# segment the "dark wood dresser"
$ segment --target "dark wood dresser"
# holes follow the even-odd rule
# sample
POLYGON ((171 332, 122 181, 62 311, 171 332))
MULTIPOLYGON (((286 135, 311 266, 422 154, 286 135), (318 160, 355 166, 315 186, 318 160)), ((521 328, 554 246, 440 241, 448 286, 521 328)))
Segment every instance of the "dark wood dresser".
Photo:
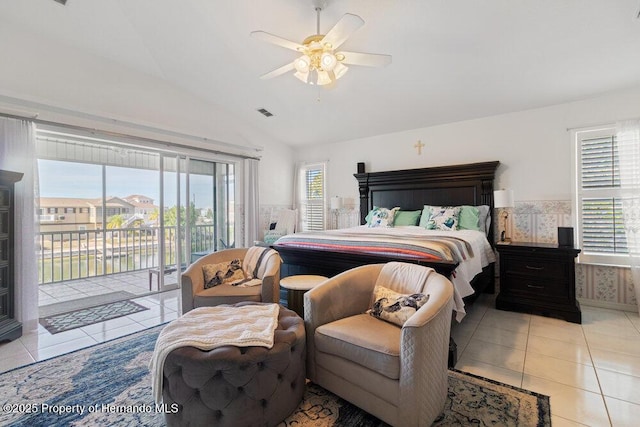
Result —
POLYGON ((19 173, 0 170, 0 342, 19 338, 22 334, 22 325, 15 318, 14 248, 15 235, 14 224, 14 184, 22 179, 23 174, 19 173))
POLYGON ((525 243, 512 243, 507 245, 496 245, 500 258, 500 291, 496 301, 496 308, 503 310, 519 311, 561 318, 574 323, 581 323, 581 313, 579 303, 575 297, 575 260, 581 249, 560 246, 553 244, 525 243))

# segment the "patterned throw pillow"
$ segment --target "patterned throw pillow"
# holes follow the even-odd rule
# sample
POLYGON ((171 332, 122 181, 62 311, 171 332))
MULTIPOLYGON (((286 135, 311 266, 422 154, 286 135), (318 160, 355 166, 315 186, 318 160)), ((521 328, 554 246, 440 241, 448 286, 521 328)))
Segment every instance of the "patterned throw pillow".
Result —
POLYGON ((372 316, 389 322, 401 326, 421 307, 428 301, 429 296, 422 293, 408 294, 401 294, 387 288, 380 286, 376 286, 374 290, 374 302, 371 309, 366 312, 372 316))
POLYGON ((225 262, 214 264, 207 264, 202 266, 203 270, 205 282, 204 287, 206 289, 223 284, 238 282, 244 280, 244 274, 242 268, 242 264, 240 259, 235 259, 229 262, 225 262))
POLYGON ((371 216, 367 223, 368 227, 372 228, 379 227, 393 227, 394 219, 396 212, 401 208, 396 207, 392 209, 382 208, 375 208, 370 212, 371 216))
POLYGON ((432 230, 436 230, 453 231, 457 229, 460 211, 460 207, 431 207, 431 213, 426 228, 432 230))

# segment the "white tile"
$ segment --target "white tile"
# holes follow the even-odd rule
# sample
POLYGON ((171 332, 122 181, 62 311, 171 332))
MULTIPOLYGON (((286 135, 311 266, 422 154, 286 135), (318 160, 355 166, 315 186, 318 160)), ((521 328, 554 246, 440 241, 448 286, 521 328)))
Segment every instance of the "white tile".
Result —
POLYGON ((596 348, 623 353, 636 356, 640 356, 640 337, 636 338, 630 337, 619 337, 604 333, 588 331, 585 330, 585 335, 590 348, 596 348))
POLYGON ((463 353, 464 357, 496 366, 515 371, 522 371, 524 363, 525 353, 523 350, 519 350, 512 348, 485 342, 472 337, 469 343, 466 347, 463 353))
POLYGON ((528 333, 531 316, 530 314, 506 311, 489 308, 480 323, 481 326, 490 327, 494 327, 498 329, 504 329, 520 333, 528 333))
POLYGON ((116 338, 128 335, 132 333, 147 329, 147 327, 141 324, 137 323, 133 323, 122 327, 111 329, 106 330, 92 334, 91 337, 98 342, 102 342, 110 340, 116 338))
POLYGON ((71 330, 52 335, 49 332, 40 334, 33 333, 21 336, 20 340, 29 351, 32 355, 36 350, 54 346, 64 343, 88 337, 86 333, 80 329, 71 330))
POLYGON ((541 378, 578 388, 581 388, 593 392, 600 393, 600 389, 594 368, 593 367, 540 354, 527 352, 524 367, 524 374, 541 378))
POLYGON ((88 335, 92 335, 96 334, 112 329, 114 329, 129 325, 135 324, 136 322, 126 316, 122 316, 117 318, 81 327, 80 329, 88 335))
POLYGON ((550 400, 552 415, 576 422, 591 426, 609 426, 609 420, 603 397, 601 394, 588 391, 529 375, 524 373, 523 378, 523 388, 550 396, 550 400))
POLYGON ((8 358, 4 358, 0 359, 0 373, 1 373, 35 362, 35 360, 29 352, 21 353, 8 358))
POLYGON ((477 375, 517 387, 521 387, 522 383, 522 372, 515 371, 478 361, 467 357, 461 357, 455 367, 456 369, 477 375))
POLYGON ((9 358, 23 354, 28 354, 28 350, 24 345, 18 338, 14 340, 9 342, 5 342, 0 344, 0 360, 9 358))
POLYGON ((551 425, 554 427, 576 427, 587 426, 586 424, 582 424, 575 421, 569 420, 558 416, 554 416, 552 412, 551 421, 551 425))
POLYGON ((527 353, 531 352, 543 355, 551 356, 556 358, 588 365, 592 365, 591 356, 587 344, 579 344, 562 341, 540 336, 530 335, 526 347, 527 353))
POLYGON ((543 322, 533 321, 530 330, 530 335, 544 337, 575 344, 586 345, 586 340, 582 328, 578 325, 567 322, 550 324, 546 324, 543 322))
POLYGON ((606 350, 598 348, 592 348, 591 351, 593 362, 597 372, 602 369, 640 377, 640 356, 635 356, 606 350))
POLYGON ((29 350, 34 359, 38 360, 43 360, 84 348, 97 344, 98 341, 86 335, 84 337, 60 343, 55 345, 29 350))
POLYGON ((634 427, 638 426, 640 418, 640 405, 635 404, 605 396, 605 400, 611 419, 611 425, 614 427, 634 427))
POLYGON ((143 320, 138 322, 139 323, 147 328, 148 328, 169 322, 176 319, 178 316, 178 312, 172 312, 168 313, 161 317, 157 317, 143 320))
POLYGON ((498 329, 481 324, 477 329, 473 335, 473 338, 487 342, 513 348, 520 350, 525 350, 527 346, 527 339, 528 335, 525 333, 521 333, 505 329, 498 329))
POLYGON ((606 396, 626 401, 640 405, 640 377, 622 374, 616 372, 604 370, 599 370, 597 373, 603 393, 606 396))

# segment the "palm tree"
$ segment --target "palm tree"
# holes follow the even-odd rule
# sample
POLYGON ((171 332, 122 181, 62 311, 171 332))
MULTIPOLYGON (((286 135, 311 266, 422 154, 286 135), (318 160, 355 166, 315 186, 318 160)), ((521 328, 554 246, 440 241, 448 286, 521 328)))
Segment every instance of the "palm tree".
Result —
POLYGON ((117 229, 122 227, 125 221, 125 219, 123 215, 119 214, 118 215, 114 215, 108 218, 107 229, 117 229))

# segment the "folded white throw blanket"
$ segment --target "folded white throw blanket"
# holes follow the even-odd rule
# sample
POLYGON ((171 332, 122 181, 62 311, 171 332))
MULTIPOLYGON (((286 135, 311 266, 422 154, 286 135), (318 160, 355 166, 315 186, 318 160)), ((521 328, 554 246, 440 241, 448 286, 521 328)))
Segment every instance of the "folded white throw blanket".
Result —
POLYGON ((246 287, 257 286, 262 284, 261 278, 263 277, 270 258, 274 256, 280 256, 273 248, 254 246, 248 249, 243 261, 243 267, 245 279, 235 286, 246 287))
POLYGON ((429 267, 425 267, 414 264, 395 262, 389 262, 383 266, 376 282, 376 286, 381 286, 402 293, 422 293, 428 277, 430 273, 435 270, 429 267))
POLYGON ((262 304, 260 305, 249 305, 238 307, 220 306, 196 308, 170 323, 162 330, 157 339, 153 355, 149 365, 152 381, 152 391, 156 403, 161 403, 162 399, 163 365, 167 355, 176 348, 191 346, 203 350, 209 350, 228 345, 240 347, 258 346, 272 348, 274 343, 274 332, 278 324, 279 304, 262 304))

